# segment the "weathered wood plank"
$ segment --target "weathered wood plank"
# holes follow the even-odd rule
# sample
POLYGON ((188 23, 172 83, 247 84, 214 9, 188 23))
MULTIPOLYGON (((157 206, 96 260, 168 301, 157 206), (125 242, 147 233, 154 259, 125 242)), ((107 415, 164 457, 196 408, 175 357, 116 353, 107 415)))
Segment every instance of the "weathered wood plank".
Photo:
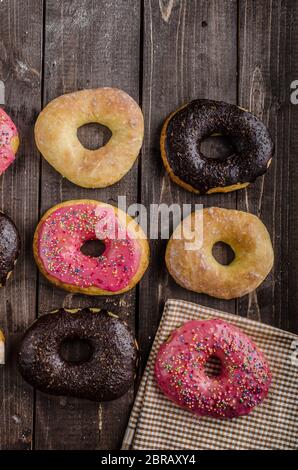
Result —
MULTIPOLYGON (((144 5, 144 59, 143 82, 143 108, 146 129, 145 142, 142 153, 142 189, 141 200, 148 208, 150 203, 161 204, 182 203, 199 203, 210 206, 236 207, 236 197, 234 193, 200 197, 187 192, 170 181, 164 170, 160 155, 159 138, 162 123, 168 114, 183 104, 194 98, 222 99, 226 101, 236 102, 237 83, 236 77, 237 65, 237 1, 222 2, 218 0, 213 1, 168 1, 148 0, 144 5)), ((151 344, 150 339, 154 336, 165 300, 170 297, 186 299, 228 311, 235 312, 235 301, 221 302, 203 295, 192 293, 177 286, 167 273, 164 261, 165 241, 151 241, 151 263, 148 274, 141 283, 139 307, 139 341, 142 349, 143 367, 151 344)))
POLYGON ((297 124, 298 108, 290 103, 290 82, 298 77, 298 68, 297 61, 293 60, 298 41, 298 2, 276 0, 272 2, 265 0, 254 2, 240 0, 239 8, 239 56, 240 60, 239 91, 239 104, 250 110, 263 120, 270 130, 275 143, 275 156, 267 174, 238 195, 238 209, 251 211, 261 218, 271 234, 275 255, 275 267, 264 283, 251 295, 239 300, 239 313, 286 329, 297 330, 298 325, 296 309, 297 291, 297 251, 298 243, 296 234, 298 221, 296 212, 297 196, 296 181, 298 165, 295 155, 297 148, 297 124))
MULTIPOLYGON (((61 94, 79 89, 106 86, 114 86, 123 89, 138 101, 139 95, 139 49, 140 27, 140 4, 132 0, 115 2, 111 0, 99 2, 88 0, 58 2, 53 0, 48 0, 46 4, 45 39, 44 104, 61 94)), ((48 397, 42 394, 37 393, 36 424, 36 449, 87 449, 119 447, 133 399, 133 389, 126 396, 117 401, 100 405, 80 400, 48 397)), ((56 203, 70 199, 81 198, 97 199, 116 205, 118 195, 126 195, 128 204, 137 201, 138 163, 118 184, 103 190, 90 190, 77 187, 61 177, 44 161, 42 165, 41 194, 41 213, 56 203)), ((39 299, 39 312, 46 312, 57 306, 75 307, 92 305, 104 306, 120 314, 134 328, 135 290, 124 295, 105 299, 70 295, 51 286, 44 279, 40 278, 39 299)), ((86 142, 92 144, 93 131, 84 130, 86 142)))
POLYGON ((21 335, 35 318, 36 312, 36 289, 37 271, 33 260, 31 244, 36 221, 38 217, 39 157, 35 147, 33 135, 33 124, 40 109, 41 83, 42 4, 39 0, 29 1, 20 1, 0 2, 0 80, 5 81, 6 101, 6 111, 11 115, 19 130, 21 144, 16 161, 0 179, 1 209, 13 219, 18 227, 22 241, 22 252, 12 277, 0 292, 0 328, 4 330, 7 339, 6 348, 6 365, 0 368, 0 407, 1 411, 0 430, 0 449, 31 449, 33 434, 33 416, 34 394, 32 388, 25 383, 16 369, 16 352, 21 335))

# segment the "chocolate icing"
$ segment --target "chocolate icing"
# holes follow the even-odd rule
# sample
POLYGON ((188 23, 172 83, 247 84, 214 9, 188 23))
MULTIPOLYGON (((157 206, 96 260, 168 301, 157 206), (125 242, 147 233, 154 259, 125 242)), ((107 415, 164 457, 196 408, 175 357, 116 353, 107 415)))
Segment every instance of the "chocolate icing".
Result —
POLYGON ((274 144, 265 125, 254 115, 234 105, 223 102, 202 99, 198 99, 191 102, 172 116, 167 124, 165 146, 166 157, 173 172, 179 179, 188 184, 203 194, 213 188, 230 186, 239 183, 252 182, 266 171, 268 164, 274 153, 274 144), (215 133, 229 136, 235 149, 235 153, 224 160, 208 158, 201 152, 200 147, 202 140, 215 133))
POLYGON ((126 324, 114 315, 103 310, 86 308, 77 311, 73 311, 61 308, 57 311, 42 316, 34 322, 24 335, 20 348, 18 359, 19 370, 26 381, 41 391, 56 395, 64 395, 80 397, 95 401, 103 401, 116 399, 125 393, 134 382, 137 352, 133 337, 126 324), (92 356, 83 362, 68 362, 61 357, 61 344, 68 339, 75 339, 86 340, 90 346, 92 356))
POLYGON ((18 257, 20 250, 20 239, 17 228, 11 219, 7 216, 4 213, 0 212, 0 285, 4 287, 9 274, 14 268, 15 263, 18 257))

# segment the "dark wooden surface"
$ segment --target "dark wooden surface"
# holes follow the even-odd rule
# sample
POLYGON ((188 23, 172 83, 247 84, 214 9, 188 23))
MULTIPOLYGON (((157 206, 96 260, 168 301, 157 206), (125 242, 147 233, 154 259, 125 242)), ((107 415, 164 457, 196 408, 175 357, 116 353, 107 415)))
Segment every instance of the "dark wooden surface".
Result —
MULTIPOLYGON (((294 0, 96 0, 3 0, 0 4, 0 80, 5 81, 7 110, 14 119, 20 131, 21 145, 17 161, 1 178, 1 209, 14 219, 20 230, 23 242, 23 250, 12 279, 0 293, 0 326, 7 336, 7 365, 0 368, 0 449, 110 449, 119 448, 133 401, 134 389, 115 402, 97 404, 70 398, 50 397, 34 391, 22 381, 15 368, 15 353, 19 338, 36 316, 59 306, 72 307, 92 305, 104 306, 121 314, 135 331, 141 348, 141 375, 159 320, 165 299, 169 297, 183 298, 252 318, 298 333, 296 306, 298 301, 297 277, 298 265, 298 187, 296 183, 298 176, 298 107, 290 104, 290 82, 298 78, 298 3, 294 0), (151 241, 151 262, 149 270, 136 288, 125 295, 99 299, 68 294, 51 286, 38 274, 32 257, 31 242, 35 226, 41 214, 52 205, 68 199, 89 197, 116 204, 118 195, 126 195, 129 203, 200 203, 250 211, 260 216, 270 230, 276 257, 274 269, 268 278, 256 292, 238 301, 221 301, 189 292, 177 286, 167 274, 163 260, 166 240, 151 241), (253 111, 268 125, 275 140, 276 155, 268 174, 247 189, 233 193, 200 197, 188 193, 170 182, 162 166, 159 150, 159 136, 162 120, 175 108, 195 97, 219 99, 238 104, 253 111), (77 187, 61 177, 39 155, 34 144, 33 126, 39 110, 53 98, 67 92, 101 86, 114 86, 124 89, 141 103, 145 120, 145 138, 140 158, 131 171, 117 184, 104 190, 88 190, 77 187)), ((91 126, 82 131, 84 142, 89 145, 101 144, 104 134, 91 126)), ((211 153, 215 143, 209 142, 211 153)))

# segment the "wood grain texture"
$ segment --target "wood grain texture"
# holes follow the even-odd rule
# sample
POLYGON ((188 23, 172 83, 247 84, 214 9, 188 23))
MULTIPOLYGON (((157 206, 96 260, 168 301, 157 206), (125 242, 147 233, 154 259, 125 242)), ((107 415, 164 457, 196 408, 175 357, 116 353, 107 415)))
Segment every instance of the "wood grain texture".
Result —
MULTIPOLYGON (((121 0, 5 0, 0 3, 0 81, 5 82, 7 109, 20 130, 21 144, 17 160, 0 179, 1 202, 0 209, 12 217, 21 232, 23 249, 12 279, 0 292, 0 325, 7 337, 7 364, 0 368, 0 449, 112 449, 120 447, 133 399, 133 390, 118 400, 100 405, 91 402, 62 397, 58 398, 36 393, 22 380, 15 367, 15 356, 20 336, 36 316, 57 307, 101 306, 120 314, 136 332, 141 349, 141 374, 156 331, 165 300, 170 297, 181 298, 242 315, 298 333, 298 317, 296 311, 298 300, 298 238, 297 234, 298 168, 298 107, 290 103, 290 83, 298 78, 298 2, 291 0, 121 0), (268 228, 273 241, 275 256, 274 270, 256 292, 237 301, 222 301, 190 292, 176 285, 166 271, 164 260, 166 240, 152 240, 150 268, 137 288, 125 295, 106 298, 83 297, 59 291, 38 275, 32 256, 31 243, 34 229, 40 216, 52 205, 73 198, 91 198, 117 205, 117 195, 127 195, 127 203, 143 202, 149 210, 150 203, 188 203, 194 208, 196 203, 248 210, 260 216, 268 228), (67 92, 99 86, 115 86, 123 89, 137 100, 141 98, 145 121, 145 139, 141 157, 130 172, 117 185, 101 190, 82 189, 64 179, 39 156, 33 139, 33 126, 40 108, 55 97, 67 92), (163 168, 159 148, 159 137, 163 119, 177 107, 196 97, 223 100, 249 108, 268 125, 276 144, 276 154, 268 173, 247 189, 233 193, 200 197, 185 191, 170 181, 163 168)), ((108 133, 90 126, 81 130, 80 135, 87 145, 102 144, 108 133)), ((204 144, 204 151, 214 155, 218 145, 214 140, 204 144)))
MULTIPOLYGON (((222 99, 233 103, 237 99, 237 1, 225 2, 224 9, 222 1, 165 1, 151 0, 144 3, 144 46, 143 75, 143 109, 145 121, 145 141, 142 152, 141 183, 142 187, 141 200, 148 208, 150 203, 183 204, 191 204, 193 208, 195 203, 209 206, 236 207, 236 197, 234 193, 223 195, 197 196, 182 189, 168 179, 161 160, 159 146, 159 138, 163 120, 175 109, 194 98, 222 99)), ((170 297, 182 298, 232 312, 236 311, 234 300, 224 302, 202 295, 196 294, 179 287, 168 274, 165 267, 164 258, 166 240, 153 240, 151 244, 151 262, 147 276, 141 281, 139 307, 139 342, 141 346, 144 366, 151 342, 156 330, 165 300, 170 297)))
POLYGON ((4 330, 7 339, 6 348, 6 365, 0 369, 0 449, 28 449, 32 448, 33 430, 33 414, 34 396, 33 389, 25 384, 16 369, 16 352, 21 335, 35 318, 36 312, 36 287, 37 271, 33 260, 31 246, 35 223, 38 215, 39 163, 39 155, 35 148, 33 133, 33 124, 40 109, 41 82, 42 3, 38 0, 0 2, 0 79, 4 81, 7 106, 5 108, 19 129, 21 145, 17 155, 17 159, 1 177, 0 182, 1 209, 15 221, 22 239, 22 250, 12 277, 0 292, 0 328, 4 330))
MULTIPOLYGON (((67 1, 47 0, 45 14, 44 75, 44 104, 61 94, 81 89, 105 86, 113 86, 126 90, 137 102, 139 97, 140 4, 132 0, 95 2, 91 0, 67 1)), ((87 449, 119 447, 133 400, 133 390, 130 390, 126 395, 117 401, 100 405, 72 398, 53 398, 37 392, 36 415, 36 449, 87 449)), ((100 190, 85 189, 75 186, 61 176, 43 160, 41 176, 41 214, 50 207, 59 202, 71 199, 91 198, 117 205, 117 195, 127 195, 127 204, 137 201, 138 164, 118 183, 111 187, 100 190)), ((42 313, 61 306, 67 307, 100 306, 120 314, 134 330, 135 298, 135 289, 124 295, 106 298, 75 296, 58 290, 40 277, 39 298, 39 309, 42 313)), ((92 144, 93 129, 84 131, 85 142, 92 144)))
POLYGON ((256 292, 238 301, 239 314, 289 330, 297 331, 297 317, 292 296, 295 295, 297 283, 297 240, 294 227, 297 231, 297 217, 295 213, 294 190, 297 167, 291 145, 295 146, 296 127, 298 109, 290 103, 290 83, 298 74, 297 61, 293 60, 294 49, 297 44, 297 19, 298 9, 297 2, 276 0, 272 2, 265 0, 254 2, 239 0, 239 104, 255 113, 270 129, 275 145, 275 156, 267 174, 247 189, 238 193, 237 208, 251 212, 259 216, 268 228, 271 236, 275 254, 275 265, 269 276, 256 292))

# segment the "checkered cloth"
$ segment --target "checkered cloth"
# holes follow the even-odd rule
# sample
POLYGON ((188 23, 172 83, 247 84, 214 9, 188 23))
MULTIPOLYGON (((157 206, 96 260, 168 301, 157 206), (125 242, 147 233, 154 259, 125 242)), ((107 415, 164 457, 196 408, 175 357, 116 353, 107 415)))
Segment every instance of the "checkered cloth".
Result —
POLYGON ((234 449, 242 450, 247 449, 274 449, 293 450, 298 448, 298 362, 295 350, 298 346, 298 336, 282 330, 244 318, 180 300, 167 300, 162 318, 136 398, 121 449, 169 450, 234 449), (273 380, 268 397, 248 415, 230 420, 222 420, 205 417, 198 417, 187 411, 180 408, 167 399, 157 387, 154 377, 154 362, 159 346, 166 340, 170 333, 184 322, 195 319, 208 319, 218 317, 236 325, 249 335, 265 354, 270 364, 273 380))

